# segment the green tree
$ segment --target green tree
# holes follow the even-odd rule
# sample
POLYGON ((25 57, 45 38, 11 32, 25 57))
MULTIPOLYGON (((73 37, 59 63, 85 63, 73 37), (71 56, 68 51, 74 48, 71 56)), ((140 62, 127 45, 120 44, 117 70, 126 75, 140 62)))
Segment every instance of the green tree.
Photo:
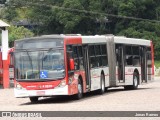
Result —
POLYGON ((31 37, 34 35, 31 31, 23 27, 10 26, 8 30, 9 32, 9 44, 11 48, 13 46, 13 42, 18 39, 26 38, 31 37))
POLYGON ((63 4, 62 5, 63 8, 70 8, 71 10, 70 11, 66 11, 62 9, 57 9, 56 12, 57 12, 56 16, 56 20, 59 21, 60 24, 64 26, 63 29, 63 31, 61 32, 66 33, 73 33, 76 28, 75 27, 81 20, 82 18, 80 13, 76 13, 71 11, 73 10, 71 9, 79 9, 82 10, 83 8, 83 7, 80 2, 80 0, 64 0, 63 4))
POLYGON ((33 31, 36 35, 45 34, 69 33, 93 34, 108 34, 120 35, 128 37, 141 38, 149 39, 153 40, 155 47, 155 53, 156 59, 160 59, 160 52, 158 52, 160 49, 159 45, 160 41, 160 23, 156 22, 151 22, 150 20, 160 20, 160 0, 26 0, 10 0, 6 8, 6 13, 5 18, 9 21, 24 19, 30 20, 32 23, 36 23, 38 25, 33 31), (138 20, 135 18, 143 18, 138 20), (147 18, 148 20, 142 20, 147 18))
MULTIPOLYGON (((8 29, 9 33, 9 47, 13 47, 13 44, 15 40, 20 39, 27 38, 28 37, 32 37, 34 34, 29 30, 23 27, 10 26, 8 29)), ((0 40, 1 42, 1 38, 0 36, 0 40)))

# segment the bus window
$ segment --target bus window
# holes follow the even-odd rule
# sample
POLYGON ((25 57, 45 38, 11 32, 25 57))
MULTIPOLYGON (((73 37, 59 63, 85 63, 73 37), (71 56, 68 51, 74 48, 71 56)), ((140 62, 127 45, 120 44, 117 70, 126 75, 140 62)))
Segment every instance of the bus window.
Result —
POLYGON ((133 60, 132 51, 132 47, 130 46, 126 46, 126 50, 125 48, 126 54, 126 65, 133 65, 133 60))
POLYGON ((97 67, 97 64, 95 54, 95 50, 94 45, 90 45, 89 47, 89 51, 90 63, 90 67, 92 68, 97 67))
POLYGON ((102 66, 102 62, 101 49, 100 45, 95 45, 95 50, 96 56, 98 67, 101 66, 102 66))
POLYGON ((68 71, 71 71, 70 66, 70 59, 73 58, 72 46, 70 45, 68 45, 67 48, 67 63, 68 71))
POLYGON ((151 56, 151 48, 147 48, 147 63, 148 67, 151 67, 152 63, 151 56))
POLYGON ((75 70, 79 70, 79 66, 78 53, 77 46, 73 46, 73 56, 74 60, 75 70))
POLYGON ((147 55, 146 53, 147 61, 147 68, 148 80, 149 80, 153 79, 151 78, 152 72, 152 68, 151 70, 152 66, 152 59, 151 52, 151 48, 148 47, 147 50, 147 55))
POLYGON ((139 46, 134 46, 132 47, 133 55, 133 65, 136 66, 140 66, 140 51, 139 46))
POLYGON ((73 46, 73 55, 75 67, 75 71, 76 70, 84 69, 83 62, 83 57, 82 46, 73 46))
POLYGON ((79 68, 80 70, 84 69, 83 57, 82 46, 78 46, 78 56, 79 64, 79 68))
POLYGON ((102 61, 102 66, 107 66, 108 64, 107 51, 106 45, 101 45, 101 55, 102 53, 101 57, 102 61))
POLYGON ((73 46, 73 56, 74 58, 78 58, 78 55, 77 46, 73 46))
POLYGON ((89 48, 89 56, 95 56, 94 45, 90 45, 89 48))

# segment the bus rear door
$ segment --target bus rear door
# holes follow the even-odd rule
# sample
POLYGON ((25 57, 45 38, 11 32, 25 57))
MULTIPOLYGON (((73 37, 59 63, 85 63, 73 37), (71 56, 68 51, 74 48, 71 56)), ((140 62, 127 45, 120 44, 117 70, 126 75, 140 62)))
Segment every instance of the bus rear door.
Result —
POLYGON ((83 47, 84 59, 85 75, 86 79, 86 84, 87 88, 85 89, 90 90, 91 86, 91 81, 90 68, 89 58, 88 49, 89 48, 88 45, 84 45, 83 47))

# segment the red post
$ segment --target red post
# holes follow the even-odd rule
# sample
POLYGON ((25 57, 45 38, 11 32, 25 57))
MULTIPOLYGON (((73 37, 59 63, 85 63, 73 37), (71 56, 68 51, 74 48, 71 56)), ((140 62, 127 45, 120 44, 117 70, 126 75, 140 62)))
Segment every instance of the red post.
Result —
POLYGON ((3 60, 3 88, 9 88, 9 68, 8 61, 7 60, 3 60))

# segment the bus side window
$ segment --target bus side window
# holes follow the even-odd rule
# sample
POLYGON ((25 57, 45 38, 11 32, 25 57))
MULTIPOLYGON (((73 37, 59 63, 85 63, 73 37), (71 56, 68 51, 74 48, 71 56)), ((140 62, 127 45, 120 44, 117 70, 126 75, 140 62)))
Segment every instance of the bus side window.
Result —
POLYGON ((133 57, 131 56, 126 56, 126 65, 132 65, 133 61, 133 57))
POLYGON ((97 67, 96 63, 95 50, 94 45, 90 45, 89 48, 89 53, 90 67, 92 68, 97 67))
POLYGON ((70 59, 73 58, 73 54, 72 56, 73 52, 72 51, 72 47, 73 46, 69 45, 67 47, 67 63, 68 71, 71 71, 70 66, 70 59))
POLYGON ((107 66, 108 64, 107 52, 106 43, 105 45, 101 45, 101 54, 102 66, 107 66))
POLYGON ((120 49, 118 44, 116 44, 115 47, 116 60, 116 65, 118 65, 118 63, 121 59, 120 58, 120 50, 118 49, 120 49))
POLYGON ((151 67, 152 63, 151 57, 152 59, 151 54, 151 48, 148 47, 147 50, 147 63, 148 67, 151 67))
POLYGON ((78 53, 79 65, 79 69, 82 70, 84 69, 83 56, 82 46, 78 46, 78 53))
POLYGON ((79 66, 78 53, 77 46, 73 46, 73 54, 74 62, 75 66, 74 64, 75 67, 75 70, 79 70, 79 66))
POLYGON ((126 54, 126 65, 133 65, 133 60, 132 51, 132 47, 130 46, 126 46, 126 50, 125 48, 126 54))
POLYGON ((140 64, 140 57, 138 55, 137 57, 133 57, 133 65, 135 66, 139 66, 140 64))
POLYGON ((97 65, 98 67, 102 66, 102 62, 101 53, 101 49, 100 45, 95 45, 95 51, 96 55, 97 65))
POLYGON ((134 46, 132 47, 133 55, 133 65, 136 66, 140 66, 140 47, 138 46, 134 46))

